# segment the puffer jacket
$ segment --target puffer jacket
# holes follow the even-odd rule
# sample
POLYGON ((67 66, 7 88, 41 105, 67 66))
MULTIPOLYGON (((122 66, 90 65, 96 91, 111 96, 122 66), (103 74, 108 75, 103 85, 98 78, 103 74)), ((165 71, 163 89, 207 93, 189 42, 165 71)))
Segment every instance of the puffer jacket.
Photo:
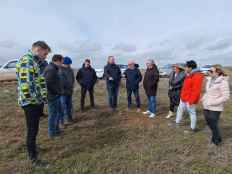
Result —
POLYGON ((202 101, 204 109, 210 110, 213 111, 223 111, 224 107, 224 103, 230 98, 229 80, 228 80, 229 78, 225 76, 220 76, 215 79, 209 78, 206 84, 206 91, 202 98, 202 101))
POLYGON ((193 69, 191 73, 187 74, 185 78, 181 92, 181 99, 182 101, 190 104, 190 105, 195 104, 197 104, 199 101, 201 93, 203 80, 204 80, 204 75, 197 69, 193 69))

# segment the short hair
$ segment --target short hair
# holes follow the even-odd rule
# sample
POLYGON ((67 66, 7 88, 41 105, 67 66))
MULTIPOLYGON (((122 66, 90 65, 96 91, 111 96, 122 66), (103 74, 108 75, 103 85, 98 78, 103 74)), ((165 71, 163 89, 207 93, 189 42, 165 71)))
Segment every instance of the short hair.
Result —
POLYGON ((55 54, 54 56, 53 54, 52 61, 53 62, 62 62, 63 60, 63 56, 59 54, 55 54))
POLYGON ((85 62, 91 63, 91 60, 87 58, 86 60, 85 58, 85 62))
POLYGON ((197 63, 193 60, 188 61, 186 63, 186 67, 193 68, 191 69, 196 69, 197 67, 197 63))
POLYGON ((48 52, 51 52, 51 49, 48 44, 44 41, 36 41, 36 42, 32 44, 33 49, 35 47, 39 47, 43 49, 48 50, 48 52))

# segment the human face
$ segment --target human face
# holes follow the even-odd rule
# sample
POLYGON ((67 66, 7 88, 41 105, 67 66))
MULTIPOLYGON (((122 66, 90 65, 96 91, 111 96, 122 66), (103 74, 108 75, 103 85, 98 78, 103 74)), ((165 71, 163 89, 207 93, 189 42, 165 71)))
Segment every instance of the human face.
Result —
POLYGON ((185 69, 186 73, 191 73, 192 69, 192 68, 186 66, 185 69))
POLYGON ((135 68, 135 64, 133 62, 129 62, 128 65, 129 70, 130 69, 134 69, 135 68))
POLYGON ((44 49, 40 47, 35 47, 31 49, 33 50, 32 51, 34 55, 38 56, 41 60, 45 60, 47 57, 49 53, 50 52, 46 49, 44 49))
POLYGON ((85 67, 88 68, 90 67, 90 63, 86 61, 85 63, 85 67))
POLYGON ((218 75, 217 71, 216 73, 216 68, 213 67, 209 69, 211 70, 208 71, 209 76, 212 77, 217 77, 218 75))
POLYGON ((152 69, 153 67, 153 65, 149 62, 147 62, 146 65, 148 69, 152 69))
POLYGON ((108 61, 109 64, 115 64, 115 58, 114 57, 110 57, 108 61))
POLYGON ((173 70, 175 73, 179 73, 180 72, 180 68, 176 66, 175 67, 174 65, 173 70))

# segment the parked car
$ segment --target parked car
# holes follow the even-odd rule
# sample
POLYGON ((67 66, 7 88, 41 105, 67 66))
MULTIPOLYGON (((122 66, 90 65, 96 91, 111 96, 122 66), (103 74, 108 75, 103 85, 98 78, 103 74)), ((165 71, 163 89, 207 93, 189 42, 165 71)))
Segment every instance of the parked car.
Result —
POLYGON ((0 80, 16 80, 16 64, 18 60, 16 59, 12 60, 11 60, 4 64, 0 67, 0 80))
POLYGON ((104 77, 104 69, 100 68, 96 68, 98 69, 95 69, 97 77, 99 78, 97 79, 103 79, 104 77))
POLYGON ((168 78, 170 74, 172 71, 172 64, 168 64, 159 68, 159 73, 161 78, 168 78))
POLYGON ((128 65, 118 64, 119 67, 121 71, 122 75, 122 77, 124 77, 124 73, 128 67, 128 65))
POLYGON ((213 65, 205 65, 200 68, 201 72, 205 75, 208 75, 208 72, 212 66, 213 65))

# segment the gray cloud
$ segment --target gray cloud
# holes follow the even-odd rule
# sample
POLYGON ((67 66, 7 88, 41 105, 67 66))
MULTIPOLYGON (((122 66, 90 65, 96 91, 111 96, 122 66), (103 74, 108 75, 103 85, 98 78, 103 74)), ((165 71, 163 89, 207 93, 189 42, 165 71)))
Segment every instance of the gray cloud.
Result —
POLYGON ((117 44, 111 49, 114 51, 116 51, 126 53, 131 53, 136 51, 137 50, 136 45, 121 43, 117 44))
POLYGON ((215 42, 211 43, 210 44, 206 49, 211 50, 209 51, 213 51, 220 50, 218 51, 225 49, 226 49, 232 46, 232 39, 230 38, 225 38, 227 39, 222 39, 215 42))

